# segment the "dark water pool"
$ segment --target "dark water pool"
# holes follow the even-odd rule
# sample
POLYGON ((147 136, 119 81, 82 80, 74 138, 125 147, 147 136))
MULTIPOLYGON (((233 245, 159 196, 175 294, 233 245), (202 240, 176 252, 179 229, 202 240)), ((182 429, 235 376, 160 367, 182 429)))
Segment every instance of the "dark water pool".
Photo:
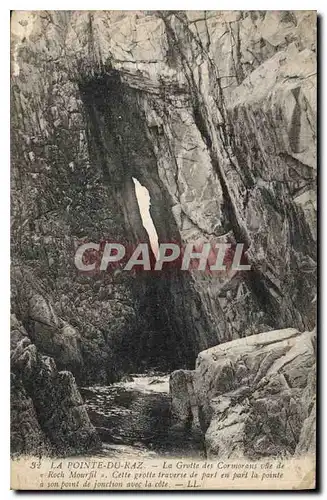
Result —
POLYGON ((131 376, 130 381, 116 383, 109 386, 95 386, 80 388, 81 393, 85 401, 91 421, 96 428, 103 443, 103 453, 114 454, 125 453, 131 455, 185 457, 202 457, 202 444, 200 438, 189 433, 176 428, 171 419, 169 387, 169 375, 161 374, 136 374, 131 376))

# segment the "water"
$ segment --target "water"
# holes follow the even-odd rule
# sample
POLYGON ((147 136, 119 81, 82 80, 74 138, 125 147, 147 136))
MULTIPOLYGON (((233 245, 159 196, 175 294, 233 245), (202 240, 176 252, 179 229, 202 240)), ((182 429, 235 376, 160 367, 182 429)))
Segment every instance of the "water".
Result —
POLYGON ((130 376, 128 381, 120 382, 107 386, 95 386, 80 388, 81 393, 85 401, 90 420, 96 428, 102 442, 102 454, 107 455, 118 455, 150 457, 181 457, 200 458, 203 454, 201 439, 187 431, 181 430, 174 425, 171 418, 169 387, 169 375, 160 373, 153 374, 134 374, 130 376))

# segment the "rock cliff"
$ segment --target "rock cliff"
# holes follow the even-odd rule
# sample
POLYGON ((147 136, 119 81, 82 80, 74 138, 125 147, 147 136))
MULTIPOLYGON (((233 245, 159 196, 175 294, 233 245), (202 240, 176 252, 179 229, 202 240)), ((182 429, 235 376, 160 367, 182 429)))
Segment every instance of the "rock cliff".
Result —
POLYGON ((12 243, 14 287, 13 310, 41 355, 52 356, 60 370, 70 370, 80 383, 109 383, 125 372, 153 367, 168 369, 192 368, 198 353, 217 344, 278 328, 293 327, 302 332, 315 326, 316 264, 315 150, 316 124, 316 13, 308 11, 259 12, 179 11, 38 11, 12 14, 12 243), (151 213, 160 241, 227 243, 243 242, 252 271, 234 274, 204 275, 195 271, 173 273, 170 277, 120 272, 84 275, 73 266, 76 247, 83 241, 115 241, 129 245, 148 240, 138 209, 132 176, 148 189, 151 199, 151 213))

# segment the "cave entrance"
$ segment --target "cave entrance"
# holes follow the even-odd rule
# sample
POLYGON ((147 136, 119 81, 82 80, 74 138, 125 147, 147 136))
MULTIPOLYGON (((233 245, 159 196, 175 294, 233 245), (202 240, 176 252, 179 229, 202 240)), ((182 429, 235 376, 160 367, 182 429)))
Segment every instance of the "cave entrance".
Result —
POLYGON ((136 178, 132 177, 134 184, 135 188, 135 192, 143 226, 146 231, 148 235, 153 254, 157 257, 159 245, 158 239, 158 235, 153 221, 151 215, 150 211, 151 201, 150 195, 148 189, 139 182, 136 178))
MULTIPOLYGON (((110 220, 110 234, 118 241, 123 241, 132 247, 148 238, 154 256, 158 253, 158 241, 180 243, 181 236, 172 211, 175 202, 160 178, 157 163, 141 104, 145 96, 122 82, 118 72, 112 71, 108 74, 80 83, 81 96, 87 113, 87 136, 89 151, 97 172, 108 192, 110 220)), ((131 369, 143 374, 148 368, 169 371, 179 368, 193 368, 197 352, 208 346, 204 341, 213 328, 201 311, 202 306, 190 273, 172 268, 170 273, 122 273, 117 276, 117 290, 122 291, 122 300, 118 297, 117 302, 121 310, 121 317, 117 317, 117 324, 108 325, 114 348, 113 360, 119 359, 123 370, 131 369)))

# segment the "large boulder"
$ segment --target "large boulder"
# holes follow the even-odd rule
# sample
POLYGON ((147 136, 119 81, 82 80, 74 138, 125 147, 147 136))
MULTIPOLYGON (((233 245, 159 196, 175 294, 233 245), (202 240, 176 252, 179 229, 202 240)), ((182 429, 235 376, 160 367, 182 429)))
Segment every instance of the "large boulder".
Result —
POLYGON ((204 438, 208 457, 230 458, 245 457, 256 459, 267 456, 290 456, 296 454, 314 453, 315 444, 315 332, 307 332, 301 333, 295 329, 290 329, 272 331, 221 344, 199 354, 195 371, 183 373, 182 371, 172 373, 170 386, 172 394, 173 409, 181 425, 192 427, 190 421, 196 412, 190 409, 196 405, 204 438))

